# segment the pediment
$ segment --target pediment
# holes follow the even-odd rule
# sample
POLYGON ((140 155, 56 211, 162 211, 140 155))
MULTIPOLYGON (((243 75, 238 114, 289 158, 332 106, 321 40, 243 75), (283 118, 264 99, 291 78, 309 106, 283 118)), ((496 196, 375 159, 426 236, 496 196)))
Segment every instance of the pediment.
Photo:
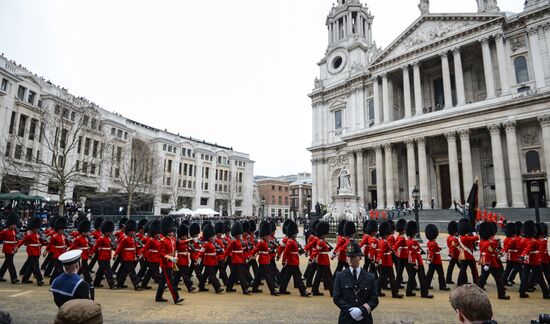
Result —
POLYGON ((347 103, 345 100, 339 99, 337 99, 329 103, 329 111, 330 111, 338 109, 342 109, 346 107, 347 103))
POLYGON ((479 27, 493 20, 503 18, 503 15, 497 14, 469 14, 443 15, 432 14, 421 16, 382 52, 375 60, 372 64, 377 64, 389 60, 439 41, 479 27))

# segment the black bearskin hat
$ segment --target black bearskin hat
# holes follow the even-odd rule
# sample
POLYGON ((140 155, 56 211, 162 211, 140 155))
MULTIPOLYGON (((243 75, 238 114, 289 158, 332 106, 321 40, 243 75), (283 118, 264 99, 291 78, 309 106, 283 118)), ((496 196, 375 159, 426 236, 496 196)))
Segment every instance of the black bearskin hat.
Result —
POLYGON ((285 234, 286 236, 287 232, 287 228, 288 224, 292 221, 290 219, 286 219, 283 224, 282 230, 283 234, 285 234))
POLYGON ((288 236, 292 236, 298 234, 299 231, 298 228, 297 224, 295 222, 291 221, 288 226, 287 229, 287 234, 288 236))
POLYGON ((337 234, 340 235, 344 235, 344 229, 346 222, 346 220, 341 220, 338 224, 337 230, 337 234))
POLYGON ((438 230, 437 226, 433 224, 428 224, 425 228, 425 234, 428 240, 432 240, 436 239, 439 233, 438 230))
POLYGON ((346 222, 344 228, 344 235, 347 236, 354 236, 356 232, 355 222, 346 222))
POLYGON ((504 229, 503 230, 506 236, 506 237, 511 238, 511 237, 515 236, 516 231, 516 227, 514 223, 507 223, 504 227, 504 229))
POLYGON ((549 236, 548 235, 548 226, 547 224, 543 222, 544 223, 541 223, 542 228, 544 236, 545 237, 549 236))
POLYGON ((411 237, 416 235, 418 232, 418 227, 416 222, 411 220, 407 223, 405 231, 407 236, 411 237))
POLYGON ((449 222, 447 227, 447 231, 449 235, 455 235, 458 231, 458 224, 455 220, 449 222))
POLYGON ((128 218, 124 217, 122 218, 121 218, 118 225, 119 229, 123 228, 128 220, 128 218))
POLYGON ((174 232, 176 231, 174 221, 171 217, 167 216, 169 217, 164 217, 161 221, 161 233, 165 236, 167 236, 170 232, 174 232))
POLYGON ((161 232, 161 225, 159 220, 153 220, 153 221, 149 223, 149 232, 148 230, 149 236, 153 237, 154 235, 162 233, 161 232))
POLYGON ((378 230, 378 222, 374 220, 369 220, 367 224, 366 233, 371 234, 376 234, 376 233, 378 230))
POLYGON ((192 223, 189 228, 189 232, 190 236, 195 236, 199 234, 201 229, 200 230, 200 225, 197 223, 192 223))
POLYGON ((216 233, 214 228, 211 223, 209 224, 207 224, 203 229, 203 237, 206 241, 207 240, 211 237, 216 236, 216 233))
POLYGON ((189 236, 189 225, 183 223, 178 227, 177 232, 177 237, 180 238, 184 236, 189 236))
POLYGON ((514 223, 515 227, 515 231, 516 235, 522 235, 523 231, 523 223, 521 221, 517 221, 514 223))
POLYGON ((318 236, 323 236, 328 234, 330 229, 330 226, 328 222, 324 221, 320 221, 317 225, 316 231, 318 236))
POLYGON ((101 225, 101 232, 105 234, 106 233, 112 233, 115 229, 115 225, 113 221, 111 220, 104 220, 101 225))
POLYGON ((39 229, 41 227, 42 223, 42 219, 38 217, 33 217, 30 221, 28 225, 28 228, 32 230, 33 229, 39 229))
POLYGON ((472 230, 470 226, 470 222, 469 219, 465 218, 463 218, 459 220, 458 225, 458 234, 461 235, 465 235, 471 233, 472 230))
POLYGON ((265 221, 260 223, 259 234, 260 237, 267 236, 271 235, 271 227, 269 222, 265 221))
POLYGON ((63 230, 67 228, 67 221, 64 217, 60 217, 55 221, 54 228, 56 231, 59 230, 63 229, 63 230))
POLYGON ((238 236, 243 234, 243 227, 241 223, 239 222, 235 222, 232 226, 231 231, 231 235, 234 237, 238 236))
POLYGON ((19 217, 14 213, 9 214, 6 221, 6 225, 10 226, 13 225, 17 225, 19 221, 19 217))
POLYGON ((386 221, 390 224, 390 233, 396 232, 395 231, 395 223, 394 221, 390 219, 391 220, 386 221))
POLYGON ((539 224, 536 224, 536 236, 539 237, 544 237, 544 231, 542 226, 541 223, 537 223, 539 224))
POLYGON ((220 234, 224 233, 225 225, 223 222, 217 222, 215 225, 215 230, 216 234, 220 234))
POLYGON ((249 227, 248 232, 251 233, 252 233, 256 232, 257 228, 256 222, 254 220, 250 220, 248 221, 249 227))
POLYGON ((94 227, 94 229, 99 230, 100 230, 101 225, 104 219, 102 217, 99 217, 95 218, 93 223, 94 227))
POLYGON ((230 232, 231 230, 231 222, 228 220, 224 222, 224 233, 230 232))
POLYGON ((407 222, 405 219, 399 219, 396 224, 395 228, 396 232, 402 233, 404 232, 406 228, 407 222))
POLYGON ((243 233, 248 233, 250 229, 250 223, 247 221, 243 221, 242 223, 243 233))
POLYGON ((125 225, 125 233, 127 234, 133 231, 135 232, 137 229, 137 222, 134 220, 128 220, 125 225))
POLYGON ((479 235, 481 239, 486 240, 493 236, 493 228, 490 222, 482 222, 479 226, 479 235))
POLYGON ((148 221, 147 219, 143 219, 139 221, 137 226, 138 230, 138 231, 142 229, 145 229, 145 225, 149 222, 148 221))
POLYGON ((534 238, 535 236, 536 231, 536 227, 535 223, 531 220, 529 220, 523 223, 523 229, 524 237, 529 238, 534 238))
POLYGON ((271 232, 275 232, 276 230, 276 225, 275 221, 271 220, 272 221, 269 221, 271 229, 271 232))
POLYGON ((206 226, 209 225, 213 225, 211 221, 209 220, 205 220, 201 225, 201 231, 203 231, 206 226))
POLYGON ((380 236, 384 238, 384 237, 388 236, 391 232, 391 226, 387 221, 380 224, 379 228, 379 232, 380 236))
POLYGON ((78 232, 83 233, 90 232, 91 228, 91 222, 87 220, 82 220, 78 225, 78 232))

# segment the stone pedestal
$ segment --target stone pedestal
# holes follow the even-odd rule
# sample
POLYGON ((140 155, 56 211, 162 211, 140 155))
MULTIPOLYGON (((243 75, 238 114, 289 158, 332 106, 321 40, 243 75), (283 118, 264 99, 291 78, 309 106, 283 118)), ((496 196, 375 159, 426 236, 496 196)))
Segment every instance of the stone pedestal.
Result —
POLYGON ((332 215, 335 219, 339 220, 345 218, 344 211, 349 203, 350 210, 353 214, 353 221, 356 221, 359 216, 359 197, 355 195, 351 194, 345 194, 341 189, 339 195, 332 196, 333 205, 336 209, 336 213, 332 215))

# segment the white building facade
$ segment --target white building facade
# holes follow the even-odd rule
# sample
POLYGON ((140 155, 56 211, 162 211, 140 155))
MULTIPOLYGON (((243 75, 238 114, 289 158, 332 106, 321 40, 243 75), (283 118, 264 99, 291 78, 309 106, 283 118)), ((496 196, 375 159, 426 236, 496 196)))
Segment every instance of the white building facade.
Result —
POLYGON ((475 178, 479 179, 479 205, 484 207, 511 208, 534 207, 535 197, 529 187, 534 180, 539 183, 541 192, 538 196, 540 206, 550 206, 548 179, 550 169, 550 1, 526 1, 524 11, 514 14, 501 12, 496 1, 478 1, 478 13, 444 14, 429 13, 429 1, 420 1, 421 15, 385 49, 378 49, 372 38, 373 17, 367 7, 358 0, 339 0, 327 18, 329 45, 325 56, 319 63, 320 75, 311 94, 313 129, 311 151, 312 155, 313 203, 329 204, 337 193, 338 174, 342 168, 350 169, 353 193, 358 197, 357 205, 391 209, 399 202, 412 201, 412 190, 418 187, 423 205, 429 205, 433 198, 435 208, 450 208, 454 201, 465 201, 475 178))
POLYGON ((151 211, 156 214, 165 213, 174 208, 184 207, 192 209, 207 207, 227 214, 242 215, 253 215, 253 163, 248 154, 235 151, 231 148, 176 134, 154 128, 102 109, 84 98, 76 97, 0 55, 0 145, 5 163, 0 171, 0 185, 4 181, 3 191, 14 189, 34 195, 49 197, 55 200, 60 199, 48 184, 52 179, 42 179, 44 171, 36 160, 51 161, 41 133, 50 131, 44 128, 44 117, 46 112, 63 117, 69 124, 84 120, 77 147, 68 154, 65 164, 75 166, 79 172, 67 189, 65 195, 66 199, 79 202, 82 197, 95 193, 112 192, 124 192, 124 187, 121 183, 121 165, 132 157, 132 144, 135 139, 143 140, 155 155, 155 190, 151 192, 155 200, 151 211), (17 174, 12 173, 15 167, 17 174))

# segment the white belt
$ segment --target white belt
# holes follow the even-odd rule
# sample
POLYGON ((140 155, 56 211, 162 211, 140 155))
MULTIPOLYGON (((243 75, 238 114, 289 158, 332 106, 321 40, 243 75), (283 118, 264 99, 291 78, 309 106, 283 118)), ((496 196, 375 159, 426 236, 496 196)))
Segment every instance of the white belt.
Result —
POLYGON ((267 251, 259 251, 260 254, 269 254, 269 252, 267 251))
POLYGON ((407 247, 398 247, 398 250, 405 249, 407 249, 407 247))
POLYGON ((290 254, 295 254, 296 255, 300 253, 296 252, 290 252, 290 254))
POLYGON ((214 253, 204 253, 204 255, 211 256, 215 256, 218 254, 214 253))
POLYGON ((77 249, 83 250, 87 250, 90 248, 88 247, 81 247, 77 249))
POLYGON ((63 249, 67 247, 65 246, 54 246, 54 248, 58 248, 59 249, 63 248, 63 249))
POLYGON ((97 249, 102 250, 111 250, 111 248, 104 247, 100 247, 97 249))
POLYGON ((440 254, 440 252, 433 252, 433 254, 440 254))
POLYGON ((518 252, 518 250, 509 250, 507 251, 508 253, 513 252, 518 252))
POLYGON ((130 251, 135 250, 135 248, 124 248, 124 250, 130 251))
POLYGON ((231 252, 236 253, 243 253, 243 250, 234 250, 231 252))
POLYGON ((388 253, 384 253, 384 255, 391 255, 391 252, 386 252, 388 253))
POLYGON ((16 244, 19 242, 15 241, 5 241, 2 243, 7 244, 16 244))
POLYGON ((188 255, 188 252, 177 252, 178 255, 188 255))
POLYGON ((529 254, 537 254, 540 252, 538 251, 531 251, 533 252, 529 252, 529 254))
POLYGON ((158 250, 149 250, 149 252, 158 253, 158 250))
POLYGON ((329 252, 319 252, 318 254, 328 255, 331 253, 329 252))
POLYGON ((42 245, 40 244, 28 244, 28 246, 33 247, 39 247, 42 245))

